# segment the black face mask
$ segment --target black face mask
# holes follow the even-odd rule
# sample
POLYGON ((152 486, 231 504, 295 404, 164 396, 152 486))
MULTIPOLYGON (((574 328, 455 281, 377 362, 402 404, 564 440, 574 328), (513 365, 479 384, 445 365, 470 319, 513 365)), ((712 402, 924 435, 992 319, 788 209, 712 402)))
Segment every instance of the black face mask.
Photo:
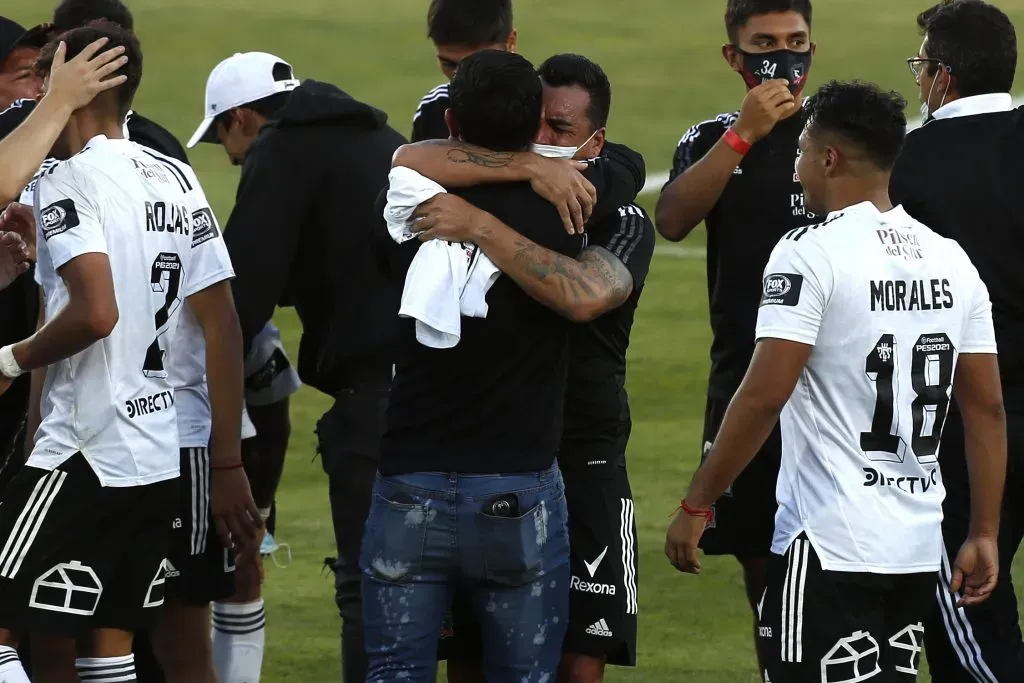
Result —
POLYGON ((785 79, 789 81, 789 90, 795 94, 805 84, 812 60, 812 51, 800 52, 785 49, 761 53, 752 53, 746 52, 734 46, 735 51, 743 57, 743 69, 741 73, 748 87, 753 88, 771 79, 785 79))

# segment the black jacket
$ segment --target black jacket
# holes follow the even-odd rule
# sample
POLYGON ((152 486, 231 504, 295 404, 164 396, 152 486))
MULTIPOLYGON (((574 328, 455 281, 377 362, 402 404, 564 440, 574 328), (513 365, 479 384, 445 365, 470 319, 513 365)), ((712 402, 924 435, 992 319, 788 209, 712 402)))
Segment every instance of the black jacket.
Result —
POLYGON ((393 154, 406 140, 388 125, 386 114, 354 99, 331 84, 307 80, 292 92, 285 106, 265 125, 245 156, 235 206, 224 233, 236 275, 232 287, 247 349, 278 305, 294 306, 303 325, 297 368, 302 381, 330 395, 364 381, 389 379, 395 351, 400 290, 378 272, 372 232, 380 217, 374 213, 375 198, 386 184, 393 154))

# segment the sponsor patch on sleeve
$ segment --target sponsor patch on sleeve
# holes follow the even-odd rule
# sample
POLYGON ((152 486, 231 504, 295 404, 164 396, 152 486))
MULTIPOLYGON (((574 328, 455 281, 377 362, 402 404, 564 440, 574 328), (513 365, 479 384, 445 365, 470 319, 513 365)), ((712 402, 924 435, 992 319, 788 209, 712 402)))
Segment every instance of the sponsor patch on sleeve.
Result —
POLYGON ((800 274, 782 273, 773 273, 765 277, 763 281, 763 290, 760 306, 771 305, 796 306, 800 299, 800 295, 804 278, 800 274))
POLYGON ((219 236, 219 232, 211 210, 207 207, 194 212, 192 215, 192 242, 191 247, 195 248, 204 243, 219 236))
POLYGON ((40 218, 44 239, 47 240, 79 225, 80 221, 74 201, 68 198, 53 203, 41 210, 40 218))

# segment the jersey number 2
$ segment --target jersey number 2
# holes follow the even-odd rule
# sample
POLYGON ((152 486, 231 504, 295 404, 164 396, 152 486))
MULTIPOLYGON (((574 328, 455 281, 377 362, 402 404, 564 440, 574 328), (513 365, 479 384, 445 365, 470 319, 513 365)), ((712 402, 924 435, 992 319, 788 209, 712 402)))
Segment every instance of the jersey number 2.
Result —
MULTIPOLYGON (((911 404, 912 423, 911 450, 920 462, 934 462, 938 451, 940 434, 949 408, 954 361, 954 347, 946 334, 937 333, 920 336, 914 344, 912 355, 911 378, 915 396, 911 404)), ((896 341, 894 334, 884 334, 866 358, 865 371, 876 387, 876 397, 871 430, 860 434, 860 448, 867 453, 890 454, 890 457, 872 457, 871 460, 902 461, 904 456, 900 453, 899 420, 895 405, 899 386, 894 380, 897 366, 896 341)))
POLYGON ((153 292, 163 293, 165 296, 163 304, 155 313, 155 338, 147 350, 143 366, 144 375, 153 378, 166 378, 167 374, 164 365, 165 350, 160 345, 161 339, 167 331, 169 319, 181 302, 180 291, 182 276, 182 266, 178 254, 171 252, 160 252, 153 264, 151 270, 151 287, 153 292))

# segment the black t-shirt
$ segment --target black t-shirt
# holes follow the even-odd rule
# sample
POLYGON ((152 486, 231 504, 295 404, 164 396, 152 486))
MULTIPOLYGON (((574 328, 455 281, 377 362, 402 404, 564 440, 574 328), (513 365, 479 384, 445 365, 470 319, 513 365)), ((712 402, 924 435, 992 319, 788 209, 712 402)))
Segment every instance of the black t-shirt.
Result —
POLYGON ((445 112, 449 108, 448 83, 436 87, 427 93, 421 100, 418 106, 413 119, 413 127, 410 141, 414 143, 434 139, 449 139, 450 133, 445 118, 445 112))
MULTIPOLYGON (((381 452, 380 472, 387 474, 432 471, 490 474, 544 470, 554 463, 562 433, 570 323, 527 295, 512 279, 501 274, 487 294, 488 312, 486 318, 461 318, 461 340, 451 349, 428 348, 416 340, 414 320, 401 320, 399 356, 393 379, 381 452)), ((481 185, 454 192, 543 247, 568 256, 577 256, 586 244, 586 235, 568 235, 555 208, 532 191, 528 183, 481 185)), ((642 156, 616 145, 607 145, 606 156, 592 162, 586 174, 597 190, 599 199, 593 218, 595 225, 634 199, 645 181, 642 156)), ((377 233, 389 274, 402 283, 420 244, 416 239, 398 246, 391 240, 382 218, 377 233)), ((384 193, 378 200, 378 215, 383 215, 384 193)))
POLYGON ((1004 398, 1007 407, 1015 411, 1024 410, 1024 191, 1024 107, 1006 112, 986 113, 931 121, 908 136, 903 152, 892 173, 890 184, 891 200, 940 235, 955 240, 969 256, 987 287, 991 299, 1004 398))
POLYGON ((130 140, 151 149, 173 158, 186 164, 190 164, 186 151, 178 139, 166 129, 149 119, 131 110, 128 115, 127 124, 130 140))
MULTIPOLYGON (((804 122, 801 115, 779 122, 769 135, 754 145, 743 160, 705 221, 707 229, 707 277, 713 338, 708 395, 714 399, 729 400, 740 384, 753 355, 757 314, 762 292, 763 271, 774 248, 783 235, 792 229, 812 224, 814 216, 805 210, 803 192, 795 173, 799 137, 804 122)), ((676 178, 707 154, 736 119, 737 114, 722 114, 716 118, 693 126, 682 138, 675 153, 671 178, 676 178)))
POLYGON ((626 355, 635 314, 653 256, 656 241, 654 225, 644 210, 631 204, 619 208, 615 214, 588 228, 588 245, 603 247, 622 262, 632 274, 633 290, 629 298, 619 307, 586 324, 573 325, 570 329, 570 348, 562 440, 558 458, 562 468, 602 464, 622 464, 631 428, 631 421, 626 389, 626 355))

